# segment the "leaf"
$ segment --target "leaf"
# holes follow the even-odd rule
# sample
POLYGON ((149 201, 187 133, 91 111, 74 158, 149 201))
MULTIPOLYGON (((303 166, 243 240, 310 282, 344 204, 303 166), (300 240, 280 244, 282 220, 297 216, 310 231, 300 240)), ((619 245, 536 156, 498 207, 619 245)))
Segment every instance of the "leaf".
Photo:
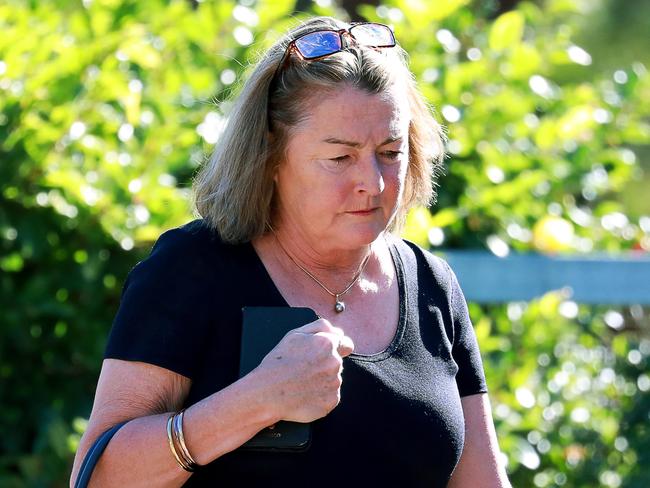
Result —
POLYGON ((591 106, 579 105, 571 108, 567 113, 562 116, 558 122, 558 130, 557 135, 561 138, 567 140, 575 139, 582 140, 589 140, 593 135, 593 129, 596 125, 593 114, 594 110, 591 106))
POLYGON ((22 257, 19 253, 15 252, 7 256, 0 258, 0 267, 3 271, 7 272, 11 272, 15 273, 21 271, 24 265, 24 261, 22 257))
POLYGON ((428 232, 431 226, 431 216, 428 209, 424 207, 415 207, 408 212, 406 219, 406 224, 402 234, 402 237, 415 243, 423 247, 429 248, 428 232))
POLYGON ((435 213, 429 220, 428 225, 432 227, 445 227, 455 223, 459 220, 458 210, 454 208, 445 208, 435 213))
POLYGON ((517 11, 510 11, 498 17, 492 26, 489 35, 489 44, 490 48, 496 51, 501 51, 507 48, 514 47, 520 43, 523 35, 525 21, 522 13, 517 11))
POLYGON ((406 0, 398 2, 398 6, 403 12, 410 22, 421 27, 425 26, 431 22, 438 22, 447 18, 469 3, 469 0, 447 0, 435 2, 435 6, 430 2, 423 0, 406 0))
POLYGON ((516 79, 525 80, 538 71, 541 65, 542 57, 535 47, 526 43, 521 43, 513 48, 509 63, 508 74, 510 78, 516 79))

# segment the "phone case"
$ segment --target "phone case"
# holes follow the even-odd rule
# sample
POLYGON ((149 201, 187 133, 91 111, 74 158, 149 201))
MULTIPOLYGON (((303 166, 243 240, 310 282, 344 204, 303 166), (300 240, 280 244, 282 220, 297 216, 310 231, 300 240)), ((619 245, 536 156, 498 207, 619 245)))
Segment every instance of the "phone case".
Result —
MULTIPOLYGON (((256 368, 262 360, 280 341, 288 331, 299 327, 318 319, 317 315, 311 308, 287 307, 243 307, 243 314, 240 362, 240 378, 256 368)), ((294 451, 302 451, 307 449, 311 440, 311 424, 285 421, 280 421, 275 425, 265 428, 239 448, 246 450, 294 451)))

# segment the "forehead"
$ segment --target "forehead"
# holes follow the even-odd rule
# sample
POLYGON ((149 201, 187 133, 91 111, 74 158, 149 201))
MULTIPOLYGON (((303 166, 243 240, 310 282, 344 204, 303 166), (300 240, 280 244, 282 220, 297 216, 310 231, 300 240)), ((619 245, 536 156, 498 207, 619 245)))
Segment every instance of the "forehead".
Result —
POLYGON ((317 134, 324 137, 333 136, 348 140, 357 140, 362 141, 375 136, 384 139, 389 136, 400 137, 405 137, 410 120, 410 114, 408 102, 405 91, 396 86, 384 92, 378 94, 374 94, 352 87, 346 87, 334 92, 321 92, 311 96, 305 105, 307 107, 305 117, 294 129, 294 134, 317 134))

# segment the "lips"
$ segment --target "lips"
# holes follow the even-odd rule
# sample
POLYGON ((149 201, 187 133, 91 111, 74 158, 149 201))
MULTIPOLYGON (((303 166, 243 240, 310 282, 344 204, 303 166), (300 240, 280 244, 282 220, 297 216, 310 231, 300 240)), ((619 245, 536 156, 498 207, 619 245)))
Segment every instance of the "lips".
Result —
POLYGON ((353 211, 346 212, 349 214, 359 216, 365 216, 370 215, 379 210, 379 207, 373 207, 375 208, 364 209, 353 211))

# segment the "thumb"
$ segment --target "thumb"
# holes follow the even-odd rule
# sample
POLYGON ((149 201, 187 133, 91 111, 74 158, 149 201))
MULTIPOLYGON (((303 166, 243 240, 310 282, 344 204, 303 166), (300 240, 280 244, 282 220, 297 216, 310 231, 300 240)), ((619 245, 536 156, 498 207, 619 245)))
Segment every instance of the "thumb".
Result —
POLYGON ((341 336, 337 350, 338 354, 343 358, 349 356, 354 350, 354 344, 351 338, 346 335, 341 336))

